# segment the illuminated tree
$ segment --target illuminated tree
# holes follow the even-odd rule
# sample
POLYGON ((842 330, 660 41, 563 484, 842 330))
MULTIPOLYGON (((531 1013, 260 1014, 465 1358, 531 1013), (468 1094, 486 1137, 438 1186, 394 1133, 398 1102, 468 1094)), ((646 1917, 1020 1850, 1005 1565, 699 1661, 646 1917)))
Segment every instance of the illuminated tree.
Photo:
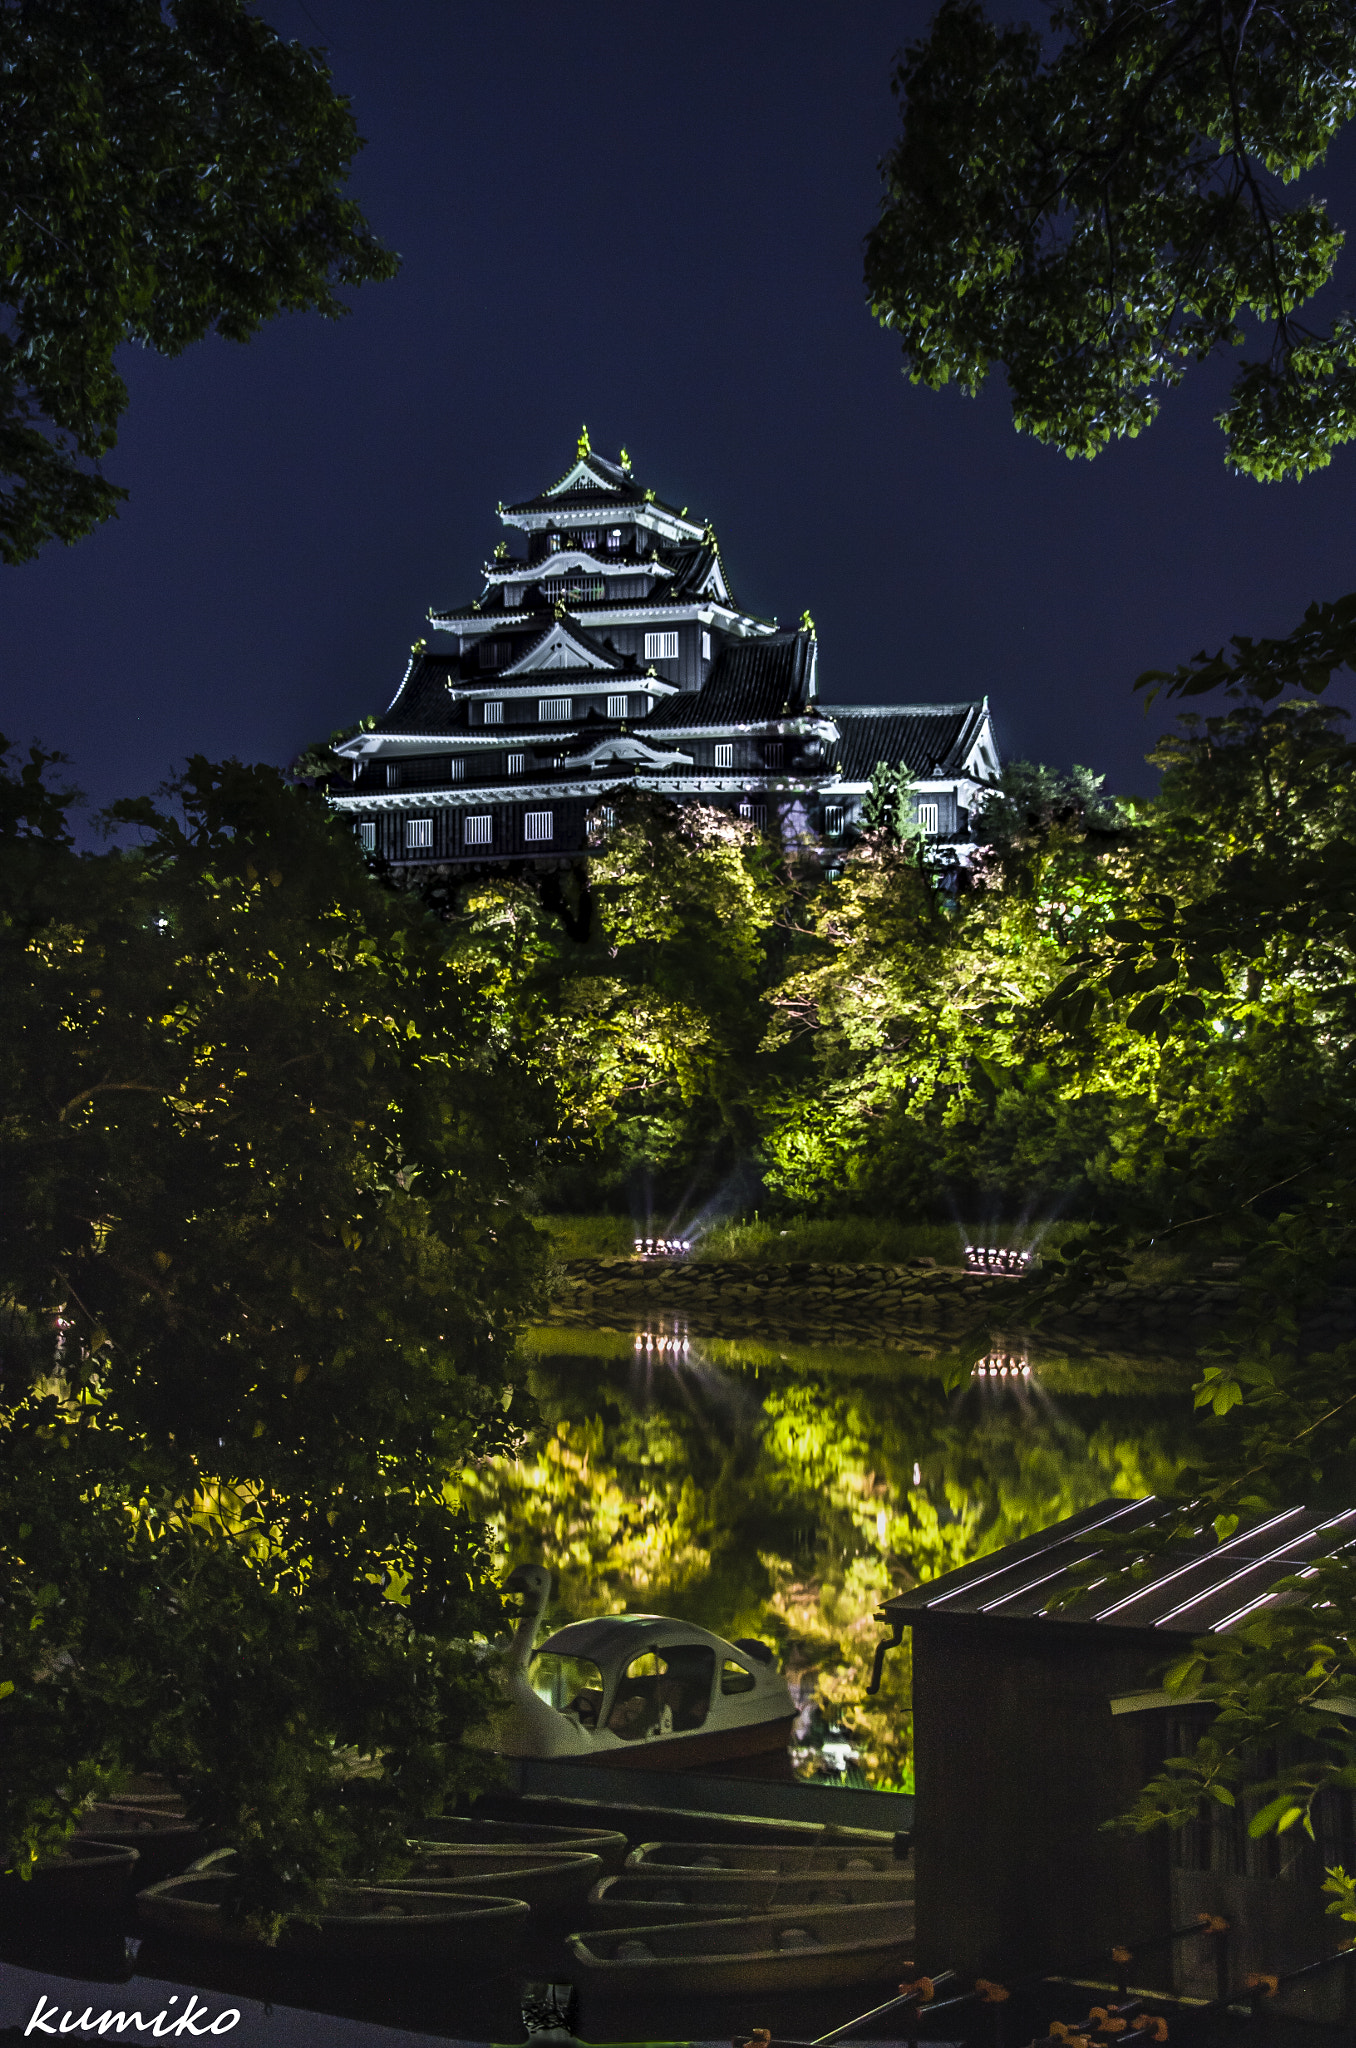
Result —
POLYGON ((528 1140, 512 1063, 495 1054, 450 969, 445 931, 409 899, 383 891, 319 798, 287 789, 273 771, 191 761, 168 809, 116 807, 145 837, 139 850, 78 856, 38 759, 0 780, 0 1533, 5 1599, 0 1611, 0 1823, 6 1862, 23 1861, 70 1828, 72 1799, 102 1771, 159 1769, 187 1786, 193 1812, 241 1853, 248 1904, 266 1919, 338 1870, 372 1866, 409 1812, 434 1811, 475 1773, 460 1739, 488 1697, 470 1640, 498 1616, 478 1524, 459 1504, 455 1472, 513 1441, 514 1335, 535 1294, 541 1242, 514 1207, 528 1140), (377 1759, 360 1806, 341 1795, 345 1756, 377 1759))

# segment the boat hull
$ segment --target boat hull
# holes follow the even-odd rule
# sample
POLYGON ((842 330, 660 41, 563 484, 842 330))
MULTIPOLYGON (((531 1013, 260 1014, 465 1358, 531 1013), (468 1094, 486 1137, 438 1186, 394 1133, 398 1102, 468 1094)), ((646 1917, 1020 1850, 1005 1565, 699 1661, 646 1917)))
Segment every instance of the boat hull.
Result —
POLYGON ((450 1847, 483 1851, 503 1850, 587 1854, 599 1857, 605 1874, 621 1870, 629 1851, 627 1835, 615 1829, 559 1826, 454 1815, 419 1821, 409 1836, 412 1849, 433 1854, 450 1847))
POLYGON ((896 1904, 912 1913, 913 1898, 912 1877, 906 1870, 845 1876, 830 1870, 786 1877, 771 1873, 662 1868, 630 1871, 600 1880, 589 1894, 589 1914, 593 1926, 608 1927, 729 1918, 738 1914, 756 1915, 783 1914, 807 1907, 896 1904))
POLYGON ((796 1909, 781 1914, 616 1928, 569 1935, 568 1945, 581 1980, 600 1995, 633 1997, 650 1995, 729 1996, 895 1983, 911 1968, 913 1909, 900 1900, 886 1905, 796 1909))
POLYGON ((819 1842, 801 1845, 732 1840, 695 1841, 669 1839, 640 1842, 629 1854, 625 1865, 628 1872, 651 1875, 673 1871, 675 1875, 725 1872, 785 1877, 836 1874, 849 1878, 904 1872, 909 1867, 889 1843, 853 1842, 819 1842))
MULTIPOLYGON (((445 1960, 452 1954, 463 1964, 472 1958, 481 1972, 502 1967, 521 1947, 531 1908, 513 1896, 402 1890, 396 1887, 334 1886, 333 1909, 322 1912, 317 1925, 293 1919, 286 1924, 278 1945, 286 1953, 358 1965, 389 1960, 445 1960)), ((145 1930, 167 1939, 234 1948, 263 1948, 257 1935, 227 1918, 225 1910, 231 1879, 190 1873, 144 1890, 137 1895, 138 1920, 145 1930)))
POLYGON ((629 1745, 613 1744, 551 1758, 552 1763, 604 1767, 610 1770, 648 1770, 679 1771, 744 1759, 786 1756, 786 1775, 790 1777, 789 1743, 795 1715, 760 1722, 641 1741, 629 1745))

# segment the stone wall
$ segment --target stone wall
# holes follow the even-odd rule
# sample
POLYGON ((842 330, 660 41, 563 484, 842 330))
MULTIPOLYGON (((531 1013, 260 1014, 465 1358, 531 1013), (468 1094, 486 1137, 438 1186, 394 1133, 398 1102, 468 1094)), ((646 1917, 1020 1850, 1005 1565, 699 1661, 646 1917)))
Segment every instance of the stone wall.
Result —
MULTIPOLYGON (((676 1314, 691 1309, 743 1327, 756 1323, 859 1334, 902 1329, 923 1333, 972 1331, 987 1324, 1014 1335, 1024 1331, 1037 1279, 973 1273, 928 1262, 888 1265, 611 1258, 567 1261, 559 1270, 554 1300, 564 1309, 676 1314)), ((1165 1284, 1118 1281, 1093 1290, 1069 1307, 1040 1318, 1040 1333, 1195 1350, 1217 1329, 1241 1298, 1237 1279, 1198 1278, 1165 1284)), ((1331 1344, 1356 1333, 1356 1291, 1337 1288, 1316 1304, 1304 1332, 1311 1345, 1331 1344)))

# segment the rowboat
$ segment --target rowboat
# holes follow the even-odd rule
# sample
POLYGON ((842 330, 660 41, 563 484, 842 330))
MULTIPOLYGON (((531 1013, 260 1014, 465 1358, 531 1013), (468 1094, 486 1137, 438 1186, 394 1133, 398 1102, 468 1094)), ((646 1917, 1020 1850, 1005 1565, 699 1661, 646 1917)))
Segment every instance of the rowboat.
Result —
POLYGON ((187 1820, 183 1806, 171 1796, 168 1800, 114 1799, 97 1802, 81 1815, 77 1836, 137 1849, 139 1857, 138 1879, 145 1884, 182 1871, 203 1852, 205 1844, 200 1828, 187 1820))
POLYGON ((620 1870, 627 1854, 627 1836, 619 1830, 578 1826, 560 1826, 453 1816, 418 1821, 409 1840, 415 1849, 438 1849, 448 1845, 468 1849, 526 1849, 598 1855, 606 1872, 620 1870))
POLYGON ((678 1869, 714 1872, 722 1871, 756 1873, 780 1877, 832 1873, 847 1876, 897 1872, 906 1867, 889 1844, 821 1843, 810 1845, 774 1845, 738 1842, 647 1841, 638 1845, 627 1857, 626 1870, 678 1869))
POLYGON ((122 1911, 131 1895, 139 1855, 134 1847, 76 1836, 68 1841, 62 1851, 41 1857, 27 1881, 15 1873, 0 1878, 0 1918, 51 1920, 55 1914, 71 1920, 97 1917, 122 1911))
POLYGON ((872 1905, 897 1902, 912 1911, 913 1887, 911 1875, 901 1866, 896 1871, 849 1875, 826 1872, 779 1877, 776 1873, 711 1871, 648 1866, 600 1879, 589 1894, 589 1914, 593 1925, 609 1928, 635 1924, 795 1912, 806 1906, 872 1905))
POLYGON ((785 1758, 797 1707, 766 1643, 744 1638, 732 1643, 675 1618, 644 1614, 613 1614, 570 1623, 536 1646, 553 1582, 549 1570, 523 1565, 509 1575, 504 1590, 524 1595, 523 1610, 499 1670, 504 1703, 483 1739, 501 1755, 606 1764, 610 1768, 677 1770, 760 1756, 785 1758))
POLYGON ((909 1966, 914 1914, 907 1903, 897 1899, 887 1904, 797 1908, 793 1911, 673 1924, 654 1924, 570 1934, 568 1943, 580 1980, 600 1994, 631 1997, 655 1994, 726 1995, 828 1988, 899 1981, 909 1966))
POLYGON ((486 1850, 440 1845, 420 1852, 410 1870, 397 1881, 402 1889, 447 1892, 495 1892, 523 1900, 531 1907, 549 1910, 580 1903, 605 1873, 601 1859, 594 1854, 546 1851, 532 1848, 486 1850))
MULTIPOLYGON (((529 1917, 529 1905, 515 1897, 476 1895, 463 1892, 408 1891, 395 1887, 335 1884, 326 1888, 325 1903, 316 1925, 295 1918, 286 1924, 278 1946, 295 1954, 321 1956, 329 1962, 369 1963, 390 1960, 446 1960, 450 1952, 484 1972, 504 1966, 520 1948, 529 1917)), ((175 1876, 137 1894, 138 1917, 144 1930, 170 1939, 240 1947, 261 1947, 260 1939, 247 1928, 227 1918, 225 1908, 235 1881, 229 1874, 208 1871, 175 1876)))

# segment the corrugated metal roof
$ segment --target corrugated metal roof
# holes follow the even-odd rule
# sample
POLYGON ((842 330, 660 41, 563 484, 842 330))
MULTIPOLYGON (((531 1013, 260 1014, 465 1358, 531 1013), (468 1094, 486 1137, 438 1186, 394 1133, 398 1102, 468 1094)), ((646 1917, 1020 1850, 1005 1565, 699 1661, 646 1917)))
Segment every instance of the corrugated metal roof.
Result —
POLYGON ((1279 1582, 1311 1571, 1316 1562, 1356 1547, 1356 1506, 1331 1513, 1296 1507, 1253 1519, 1224 1541, 1217 1540, 1208 1515, 1191 1536, 1149 1560, 1142 1577, 1131 1576, 1131 1561, 1116 1540, 1179 1519, 1182 1507, 1149 1497, 1140 1501, 1108 1500, 1041 1533, 886 1601, 880 1611, 885 1618, 907 1622, 954 1616, 1041 1620, 1195 1635, 1226 1632, 1260 1609, 1303 1600, 1303 1590, 1275 1593, 1279 1582), (1106 1577, 1067 1606, 1061 1601, 1092 1560, 1106 1565, 1106 1577))
POLYGON ((868 782, 878 761, 905 767, 912 776, 955 775, 961 771, 984 715, 983 701, 966 703, 931 706, 870 707, 823 704, 821 708, 839 724, 842 739, 837 754, 846 782, 868 782))

